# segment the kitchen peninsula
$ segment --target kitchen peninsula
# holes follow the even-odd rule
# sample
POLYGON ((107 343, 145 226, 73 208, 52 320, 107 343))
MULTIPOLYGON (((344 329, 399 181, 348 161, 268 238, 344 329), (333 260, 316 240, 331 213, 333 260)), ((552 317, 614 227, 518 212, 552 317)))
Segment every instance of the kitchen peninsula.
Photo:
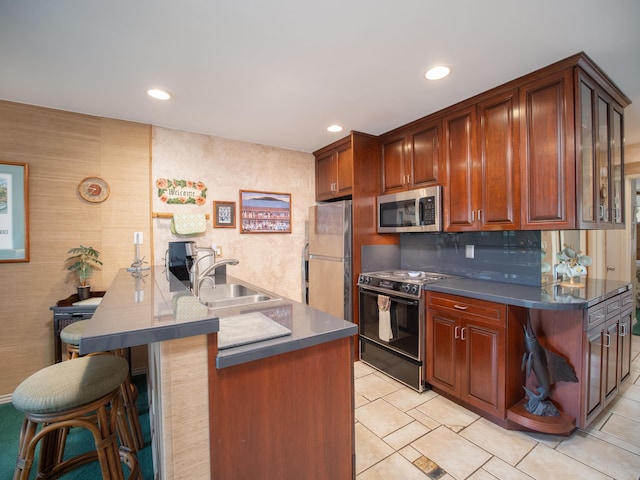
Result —
MULTIPOLYGON (((291 300, 271 295, 271 300, 255 304, 211 310, 197 300, 188 289, 158 266, 143 272, 120 271, 101 302, 83 336, 80 347, 82 353, 149 344, 150 360, 149 373, 151 428, 156 478, 313 478, 354 478, 354 437, 353 348, 352 336, 358 332, 355 325, 291 300), (228 318, 241 319, 258 313, 291 331, 290 335, 219 350, 221 322, 228 318)), ((254 287, 228 275, 225 282, 254 287)))

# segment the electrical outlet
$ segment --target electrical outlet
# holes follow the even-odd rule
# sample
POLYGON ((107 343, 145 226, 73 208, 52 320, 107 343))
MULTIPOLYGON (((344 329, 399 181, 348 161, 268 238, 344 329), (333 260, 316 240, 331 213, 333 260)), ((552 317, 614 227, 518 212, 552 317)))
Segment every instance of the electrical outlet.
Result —
POLYGON ((474 245, 466 245, 465 252, 465 258, 468 258, 473 259, 474 257, 475 252, 474 251, 474 245))
POLYGON ((217 246, 215 250, 216 257, 220 258, 222 255, 222 250, 220 246, 217 246))

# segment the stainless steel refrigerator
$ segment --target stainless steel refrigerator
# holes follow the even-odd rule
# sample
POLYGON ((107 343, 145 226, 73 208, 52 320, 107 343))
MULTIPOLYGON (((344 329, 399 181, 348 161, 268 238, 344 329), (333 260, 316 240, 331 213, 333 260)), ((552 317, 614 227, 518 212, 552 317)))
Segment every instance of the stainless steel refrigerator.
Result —
POLYGON ((323 203, 310 207, 308 230, 308 303, 312 307, 348 321, 353 321, 353 306, 351 286, 352 268, 352 254, 351 201, 346 201, 323 203))

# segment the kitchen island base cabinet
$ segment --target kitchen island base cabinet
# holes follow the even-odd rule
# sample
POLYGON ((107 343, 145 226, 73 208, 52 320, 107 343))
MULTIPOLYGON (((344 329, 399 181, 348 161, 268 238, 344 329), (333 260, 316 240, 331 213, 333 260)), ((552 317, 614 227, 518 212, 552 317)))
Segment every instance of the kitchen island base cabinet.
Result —
MULTIPOLYGON (((353 377, 353 345, 351 337, 227 368, 209 368, 209 414, 211 446, 211 478, 240 480, 245 479, 277 480, 322 479, 355 479, 354 404, 353 377)), ((216 345, 213 341, 209 345, 209 365, 215 365, 216 345)))
POLYGON ((523 374, 521 370, 521 361, 524 348, 522 324, 526 312, 523 308, 440 293, 427 292, 427 328, 426 332, 427 381, 435 391, 478 413, 503 427, 507 426, 507 409, 522 397, 523 374))

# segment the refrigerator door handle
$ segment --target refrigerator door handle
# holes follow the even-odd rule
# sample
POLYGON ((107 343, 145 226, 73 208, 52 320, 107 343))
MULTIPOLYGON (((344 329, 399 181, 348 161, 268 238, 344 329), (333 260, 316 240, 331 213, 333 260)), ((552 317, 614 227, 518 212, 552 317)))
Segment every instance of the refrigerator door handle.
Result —
POLYGON ((309 256, 310 261, 311 259, 322 260, 338 262, 344 262, 346 259, 342 257, 335 257, 319 255, 311 254, 309 256))

